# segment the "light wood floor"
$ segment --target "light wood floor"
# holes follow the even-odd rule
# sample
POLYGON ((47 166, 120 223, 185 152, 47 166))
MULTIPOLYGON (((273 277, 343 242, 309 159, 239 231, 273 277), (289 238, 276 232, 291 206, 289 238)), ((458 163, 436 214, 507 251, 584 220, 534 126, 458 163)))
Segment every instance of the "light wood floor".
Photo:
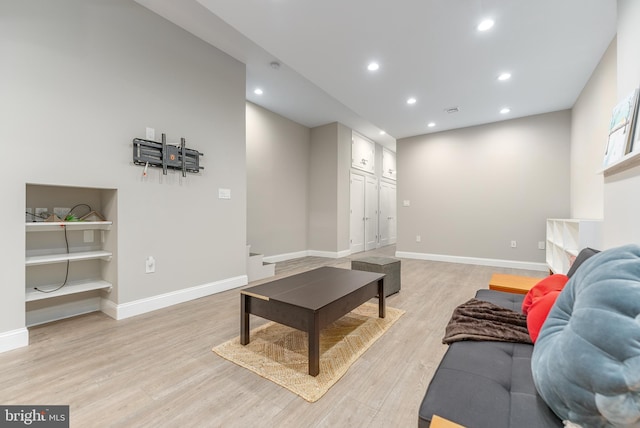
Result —
MULTIPOLYGON (((338 383, 318 402, 310 404, 288 391, 214 354, 211 347, 239 335, 239 289, 232 290, 118 322, 99 312, 29 329, 31 346, 0 354, 0 404, 69 404, 72 427, 412 427, 417 425, 417 410, 434 371, 447 347, 440 342, 453 307, 472 297, 478 288, 486 288, 492 272, 545 276, 542 272, 402 259, 402 291, 387 300, 387 305, 404 309, 407 313, 356 362, 338 383)), ((286 276, 323 265, 350 268, 350 258, 334 259, 308 257, 277 264, 276 277, 286 276)), ((373 252, 356 254, 354 258, 370 255, 393 255, 396 249, 389 245, 373 252)), ((261 319, 252 316, 251 328, 263 323, 261 319)))

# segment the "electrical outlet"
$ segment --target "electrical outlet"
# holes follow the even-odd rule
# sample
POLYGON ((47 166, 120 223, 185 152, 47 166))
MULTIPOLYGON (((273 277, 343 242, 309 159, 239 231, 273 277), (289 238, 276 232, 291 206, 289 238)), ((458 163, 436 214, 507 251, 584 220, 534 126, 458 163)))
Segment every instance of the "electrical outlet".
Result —
POLYGON ((545 245, 545 241, 539 241, 538 244, 538 249, 543 250, 545 250, 546 246, 545 245))
POLYGON ((420 235, 416 235, 416 242, 420 243, 421 241, 421 237, 420 235))
POLYGON ((150 273, 154 273, 155 271, 156 266, 156 262, 154 258, 152 256, 148 256, 145 262, 145 271, 147 274, 150 273))
POLYGON ((511 248, 516 248, 517 246, 517 242, 514 240, 512 240, 511 243, 511 248))
POLYGON ((46 221, 44 220, 49 216, 48 209, 46 208, 35 208, 35 220, 38 222, 46 221))

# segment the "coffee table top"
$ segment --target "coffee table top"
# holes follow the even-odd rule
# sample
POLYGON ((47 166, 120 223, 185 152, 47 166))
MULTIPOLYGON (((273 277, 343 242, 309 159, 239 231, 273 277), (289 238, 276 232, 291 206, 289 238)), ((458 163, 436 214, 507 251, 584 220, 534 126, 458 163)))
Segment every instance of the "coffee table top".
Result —
POLYGON ((317 310, 339 299, 344 296, 384 277, 384 274, 331 267, 321 267, 316 269, 241 290, 242 294, 265 300, 273 300, 313 310, 317 310))

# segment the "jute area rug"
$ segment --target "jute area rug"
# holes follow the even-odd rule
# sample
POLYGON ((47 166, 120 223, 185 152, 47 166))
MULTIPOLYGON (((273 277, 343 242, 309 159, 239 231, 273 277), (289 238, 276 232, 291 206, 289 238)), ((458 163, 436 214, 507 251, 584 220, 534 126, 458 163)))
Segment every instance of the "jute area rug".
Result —
POLYGON ((355 361, 404 314, 403 310, 387 307, 385 319, 378 318, 378 304, 367 302, 322 330, 320 340, 320 373, 315 377, 308 375, 308 348, 307 333, 276 323, 270 322, 250 331, 250 343, 245 346, 241 345, 238 337, 213 348, 213 352, 286 388, 310 402, 315 402, 325 394, 344 374, 355 361))

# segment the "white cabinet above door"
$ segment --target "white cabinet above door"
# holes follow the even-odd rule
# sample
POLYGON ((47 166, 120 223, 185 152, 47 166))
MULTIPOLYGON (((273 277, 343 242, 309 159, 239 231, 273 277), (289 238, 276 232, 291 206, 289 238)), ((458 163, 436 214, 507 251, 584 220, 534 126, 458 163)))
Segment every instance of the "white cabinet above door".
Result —
POLYGON ((382 176, 387 179, 396 180, 396 157, 395 153, 390 150, 383 148, 382 155, 382 176))
POLYGON ((353 132, 352 137, 352 167, 371 173, 375 173, 375 144, 371 141, 353 132))

